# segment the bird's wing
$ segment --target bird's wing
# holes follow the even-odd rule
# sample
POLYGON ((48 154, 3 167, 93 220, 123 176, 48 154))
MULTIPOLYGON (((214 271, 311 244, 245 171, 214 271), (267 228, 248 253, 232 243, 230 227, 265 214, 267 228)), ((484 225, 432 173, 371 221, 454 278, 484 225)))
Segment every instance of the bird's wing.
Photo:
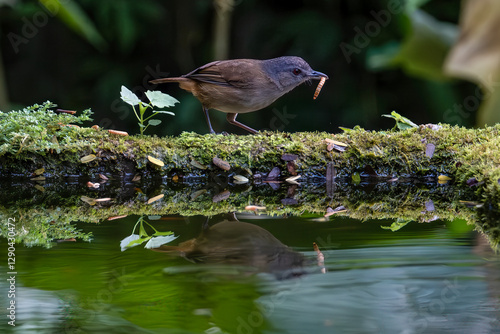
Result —
POLYGON ((253 81, 255 74, 256 73, 251 70, 260 68, 256 60, 239 59, 238 61, 217 61, 209 63, 183 76, 198 81, 224 86, 230 86, 240 88, 248 88, 253 81))

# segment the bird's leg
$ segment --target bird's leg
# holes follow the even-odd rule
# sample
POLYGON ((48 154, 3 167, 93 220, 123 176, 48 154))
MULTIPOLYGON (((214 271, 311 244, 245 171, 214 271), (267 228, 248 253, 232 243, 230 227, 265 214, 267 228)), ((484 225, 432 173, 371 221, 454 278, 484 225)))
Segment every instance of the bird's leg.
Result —
POLYGON ((209 114, 209 109, 204 106, 203 105, 203 110, 209 129, 211 134, 214 134, 215 132, 212 127, 209 114))
POLYGON ((236 122, 237 113, 228 113, 226 117, 227 121, 231 124, 235 125, 243 129, 244 129, 253 134, 256 134, 257 132, 256 130, 245 125, 237 121, 236 122))

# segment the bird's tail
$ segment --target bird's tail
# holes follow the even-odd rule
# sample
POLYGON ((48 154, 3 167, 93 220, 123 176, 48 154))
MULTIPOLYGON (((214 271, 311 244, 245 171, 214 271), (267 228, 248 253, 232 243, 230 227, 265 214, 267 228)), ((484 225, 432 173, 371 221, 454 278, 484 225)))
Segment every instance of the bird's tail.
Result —
POLYGON ((172 77, 170 78, 162 78, 149 81, 150 83, 154 84, 158 84, 172 82, 182 82, 188 79, 181 77, 172 77))

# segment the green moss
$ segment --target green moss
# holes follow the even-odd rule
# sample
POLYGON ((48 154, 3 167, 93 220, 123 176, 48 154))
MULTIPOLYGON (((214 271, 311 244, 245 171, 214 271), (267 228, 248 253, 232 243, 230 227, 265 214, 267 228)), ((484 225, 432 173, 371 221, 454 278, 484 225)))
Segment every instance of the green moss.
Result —
POLYGON ((37 104, 19 111, 13 111, 6 113, 0 112, 0 127, 2 130, 0 134, 0 156, 10 153, 18 155, 25 151, 36 151, 41 155, 46 154, 50 150, 54 150, 58 152, 63 148, 71 148, 75 142, 81 141, 81 134, 90 132, 87 128, 80 131, 74 131, 75 128, 68 125, 75 123, 80 123, 90 120, 91 111, 88 109, 82 112, 79 116, 63 113, 56 113, 49 109, 56 106, 48 101, 40 105, 37 104))

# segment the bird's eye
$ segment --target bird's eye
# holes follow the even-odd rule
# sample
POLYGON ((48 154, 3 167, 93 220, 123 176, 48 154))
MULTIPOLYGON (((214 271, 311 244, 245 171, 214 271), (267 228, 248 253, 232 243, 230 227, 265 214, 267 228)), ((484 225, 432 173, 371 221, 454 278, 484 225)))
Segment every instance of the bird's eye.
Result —
POLYGON ((298 68, 294 68, 293 70, 293 74, 295 75, 299 75, 302 71, 298 68))

